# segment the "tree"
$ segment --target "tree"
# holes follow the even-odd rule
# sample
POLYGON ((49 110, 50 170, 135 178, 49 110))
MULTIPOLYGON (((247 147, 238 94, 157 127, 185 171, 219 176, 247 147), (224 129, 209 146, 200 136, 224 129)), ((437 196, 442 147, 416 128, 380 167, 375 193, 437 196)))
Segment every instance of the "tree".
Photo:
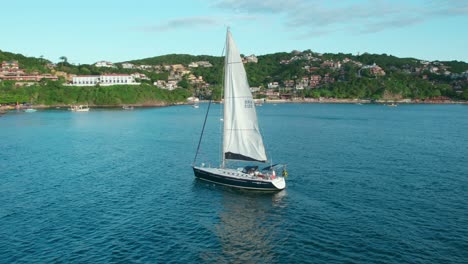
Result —
POLYGON ((58 59, 62 60, 62 61, 64 64, 69 62, 68 61, 68 60, 66 56, 62 56, 58 59))

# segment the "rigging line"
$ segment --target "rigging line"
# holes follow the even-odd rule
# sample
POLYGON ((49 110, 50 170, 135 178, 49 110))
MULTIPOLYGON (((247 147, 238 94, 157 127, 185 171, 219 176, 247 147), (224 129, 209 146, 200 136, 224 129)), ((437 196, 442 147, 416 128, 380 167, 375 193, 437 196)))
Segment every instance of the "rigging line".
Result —
POLYGON ((210 99, 208 106, 208 107, 205 117, 202 129, 199 141, 196 153, 193 163, 193 165, 195 165, 196 159, 198 155, 201 144, 202 139, 206 123, 208 115, 212 100, 210 99))
MULTIPOLYGON (((267 161, 265 162, 268 162, 268 155, 270 158, 270 164, 273 164, 273 157, 272 153, 269 148, 269 144, 268 146, 267 141, 263 140, 265 137, 265 132, 264 134, 262 127, 261 129, 260 122, 258 121, 256 122, 259 122, 258 126, 258 130, 259 132, 262 137, 262 141, 264 145, 265 151, 267 155, 267 161)), ((257 115, 258 118, 258 116, 257 110, 255 107, 255 111, 257 115)))
MULTIPOLYGON (((219 117, 219 129, 220 133, 219 148, 218 153, 221 153, 219 164, 225 165, 223 164, 224 156, 223 150, 224 140, 223 136, 224 130, 223 132, 224 120, 223 111, 224 105, 220 104, 219 117), (221 122, 221 118, 223 118, 223 122, 221 122)), ((222 85, 221 89, 221 93, 220 102, 222 102, 224 94, 224 77, 226 65, 226 56, 225 56, 223 64, 222 79, 221 85, 222 85)), ((225 41, 222 52, 221 57, 223 57, 227 47, 227 42, 225 41)), ((228 29, 226 30, 229 30, 229 26, 228 29)))

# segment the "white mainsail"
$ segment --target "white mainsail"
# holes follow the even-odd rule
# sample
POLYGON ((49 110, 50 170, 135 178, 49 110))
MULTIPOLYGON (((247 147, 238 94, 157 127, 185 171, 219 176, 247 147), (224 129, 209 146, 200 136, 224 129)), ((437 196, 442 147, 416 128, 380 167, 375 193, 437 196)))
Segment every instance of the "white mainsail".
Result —
POLYGON ((245 70, 237 47, 228 29, 226 43, 225 69, 224 78, 224 130, 223 153, 225 159, 256 161, 266 162, 267 159, 263 142, 259 129, 254 101, 250 90, 245 70))

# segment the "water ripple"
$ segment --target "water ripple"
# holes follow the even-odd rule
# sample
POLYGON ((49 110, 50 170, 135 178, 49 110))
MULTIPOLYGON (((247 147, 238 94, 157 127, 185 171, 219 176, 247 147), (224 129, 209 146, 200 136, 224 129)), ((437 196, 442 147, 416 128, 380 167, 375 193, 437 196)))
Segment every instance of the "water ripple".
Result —
MULTIPOLYGON (((137 110, 130 112, 98 110, 82 115, 61 111, 41 111, 31 115, 3 115, 0 127, 0 263, 97 262, 142 263, 467 263, 468 207, 466 202, 468 131, 467 108, 456 106, 406 106, 393 111, 375 106, 333 105, 264 105, 259 111, 263 134, 274 160, 287 162, 289 170, 288 189, 276 194, 242 192, 195 180, 189 166, 193 158, 203 113, 186 106, 137 110)), ((218 150, 219 115, 212 114, 207 127, 209 138, 204 141, 204 156, 216 164, 219 155, 209 149, 218 150)))

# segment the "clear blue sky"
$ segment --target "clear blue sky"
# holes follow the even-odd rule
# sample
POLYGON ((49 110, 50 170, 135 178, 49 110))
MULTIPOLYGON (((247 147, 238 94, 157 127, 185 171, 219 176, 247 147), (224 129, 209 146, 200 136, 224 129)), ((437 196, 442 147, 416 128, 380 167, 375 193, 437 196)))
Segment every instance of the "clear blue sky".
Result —
POLYGON ((221 55, 224 43, 226 25, 230 25, 234 37, 242 53, 258 55, 285 51, 310 49, 317 52, 372 53, 384 53, 402 57, 412 57, 429 60, 460 60, 468 62, 468 0, 345 0, 341 1, 307 0, 181 0, 164 1, 146 0, 123 1, 94 0, 66 1, 62 0, 6 1, 1 2, 2 26, 0 33, 0 49, 30 56, 42 56, 56 62, 60 56, 67 56, 71 63, 93 63, 100 60, 118 62, 174 53, 221 55))

